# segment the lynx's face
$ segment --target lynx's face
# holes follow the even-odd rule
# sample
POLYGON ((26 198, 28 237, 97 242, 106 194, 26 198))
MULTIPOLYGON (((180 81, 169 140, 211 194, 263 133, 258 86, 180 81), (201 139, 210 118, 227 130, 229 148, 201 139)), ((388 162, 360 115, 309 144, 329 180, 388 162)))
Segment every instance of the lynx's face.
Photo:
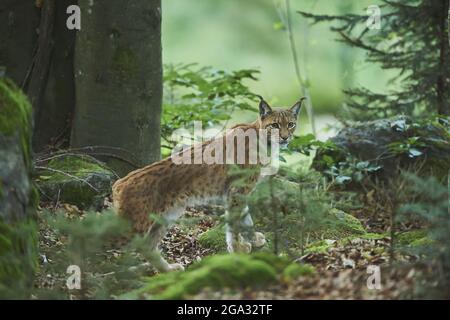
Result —
POLYGON ((279 143, 281 148, 287 148, 288 145, 294 134, 297 125, 298 117, 304 98, 303 98, 295 104, 290 108, 286 109, 278 109, 274 110, 269 106, 267 102, 262 99, 259 106, 260 115, 260 119, 261 129, 266 129, 270 133, 273 129, 278 130, 279 138, 279 143))

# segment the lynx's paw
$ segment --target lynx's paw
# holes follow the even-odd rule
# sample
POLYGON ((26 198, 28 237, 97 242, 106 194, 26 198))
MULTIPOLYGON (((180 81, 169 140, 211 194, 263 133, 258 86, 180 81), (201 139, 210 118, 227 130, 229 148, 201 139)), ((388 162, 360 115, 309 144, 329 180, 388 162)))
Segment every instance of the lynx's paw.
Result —
POLYGON ((178 263, 172 263, 174 264, 169 264, 167 270, 166 270, 167 272, 176 271, 184 271, 185 269, 183 265, 178 263))
POLYGON ((239 241, 237 242, 238 248, 237 252, 248 253, 250 253, 252 250, 252 246, 251 242, 246 241, 240 233, 238 237, 239 241))
POLYGON ((258 232, 255 232, 254 236, 253 245, 254 246, 257 248, 263 247, 266 243, 266 241, 265 237, 262 233, 258 232))
POLYGON ((252 249, 252 244, 244 239, 241 234, 238 235, 238 239, 237 240, 230 234, 228 235, 227 236, 227 249, 229 253, 250 253, 252 249))

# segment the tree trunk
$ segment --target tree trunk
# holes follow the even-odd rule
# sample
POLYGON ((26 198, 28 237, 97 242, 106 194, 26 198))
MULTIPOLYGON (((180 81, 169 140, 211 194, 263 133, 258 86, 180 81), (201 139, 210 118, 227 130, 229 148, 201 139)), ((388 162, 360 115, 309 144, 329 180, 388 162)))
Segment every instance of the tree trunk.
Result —
POLYGON ((57 0, 56 4, 54 25, 53 32, 53 39, 54 43, 48 73, 45 90, 42 97, 38 113, 35 118, 35 131, 33 137, 33 149, 40 152, 49 146, 60 148, 69 147, 70 131, 75 105, 75 88, 73 67, 75 40, 76 30, 68 30, 66 26, 66 21, 68 16, 66 12, 68 5, 77 4, 77 0, 57 0))
POLYGON ((439 74, 437 81, 437 93, 438 113, 445 116, 450 115, 450 107, 449 102, 450 98, 449 94, 450 88, 449 81, 450 83, 450 74, 448 73, 450 69, 448 58, 449 52, 449 35, 448 31, 449 5, 449 0, 441 0, 442 8, 440 11, 441 16, 440 19, 440 36, 439 63, 440 67, 439 74))
POLYGON ((161 7, 160 0, 100 1, 79 0, 81 11, 81 31, 77 33, 75 58, 76 107, 71 137, 71 147, 99 146, 109 148, 111 156, 103 159, 120 174, 125 174, 134 168, 127 162, 119 159, 130 160, 135 159, 136 165, 141 166, 160 159, 160 118, 162 98, 161 24, 161 7))
POLYGON ((55 19, 56 4, 54 0, 46 0, 41 12, 41 17, 39 27, 39 36, 37 42, 37 48, 27 74, 23 83, 23 88, 25 89, 28 96, 33 107, 33 117, 35 121, 37 117, 42 111, 42 105, 41 101, 47 82, 54 42, 53 37, 53 31, 55 19))
POLYGON ((27 92, 33 106, 35 122, 33 137, 33 150, 39 152, 47 148, 47 146, 65 147, 69 146, 70 128, 75 103, 73 65, 75 35, 76 31, 66 29, 66 20, 68 16, 66 12, 67 7, 72 4, 77 4, 77 0, 48 0, 43 2, 43 7, 38 8, 33 0, 3 0, 0 5, 0 67, 7 69, 4 73, 27 92))
POLYGON ((26 0, 1 0, 0 5, 0 67, 4 67, 6 76, 11 79, 20 86, 23 82, 34 55, 35 47, 38 36, 36 30, 39 24, 40 14, 40 10, 35 7, 34 1, 26 0))

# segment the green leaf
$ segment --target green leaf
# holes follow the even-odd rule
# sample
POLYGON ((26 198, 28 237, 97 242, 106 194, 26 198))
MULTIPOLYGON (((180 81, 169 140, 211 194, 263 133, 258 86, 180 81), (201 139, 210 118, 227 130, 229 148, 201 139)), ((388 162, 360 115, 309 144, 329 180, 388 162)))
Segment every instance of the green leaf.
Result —
POLYGON ((409 148, 408 154, 410 158, 412 158, 420 156, 424 153, 423 152, 415 148, 411 148, 410 150, 409 148))
POLYGON ((285 30, 286 28, 283 22, 279 21, 277 23, 276 21, 273 25, 273 29, 277 31, 281 30, 285 30))
POLYGON ((335 181, 339 184, 343 184, 352 180, 351 177, 347 176, 337 176, 335 181))

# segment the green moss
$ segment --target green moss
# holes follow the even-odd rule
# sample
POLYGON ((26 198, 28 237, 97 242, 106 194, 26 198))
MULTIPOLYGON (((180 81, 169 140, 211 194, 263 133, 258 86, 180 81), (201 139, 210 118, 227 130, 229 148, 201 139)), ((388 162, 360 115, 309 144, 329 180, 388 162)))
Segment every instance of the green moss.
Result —
POLYGON ((366 233, 358 237, 360 238, 368 240, 379 240, 387 237, 389 235, 385 233, 366 233))
POLYGON ((121 78, 128 78, 132 76, 136 73, 138 69, 138 65, 136 57, 134 53, 131 49, 127 47, 121 46, 116 49, 113 58, 113 68, 121 78))
POLYGON ((33 275, 38 267, 37 262, 37 227, 35 221, 29 220, 11 225, 0 221, 0 299, 28 299, 29 297, 33 275))
POLYGON ((46 165, 47 169, 40 170, 39 175, 36 181, 43 193, 43 196, 52 200, 59 200, 76 205, 82 208, 94 206, 100 203, 105 195, 110 192, 110 185, 114 177, 113 173, 105 166, 90 157, 84 156, 64 156, 52 160, 46 165))
POLYGON ((401 233, 397 235, 397 240, 398 244, 406 246, 420 246, 429 244, 433 242, 427 235, 427 231, 425 230, 412 230, 414 231, 409 231, 401 233))
POLYGON ((336 215, 336 216, 340 221, 340 229, 353 233, 360 234, 364 234, 367 232, 366 231, 359 220, 351 215, 337 209, 332 209, 332 214, 336 215))
POLYGON ((320 231, 321 233, 321 238, 334 239, 339 239, 354 235, 362 235, 366 233, 366 231, 360 221, 356 218, 351 215, 344 212, 333 207, 330 211, 330 220, 324 224, 320 231))
MULTIPOLYGON (((40 199, 39 192, 35 185, 34 186, 34 182, 31 187, 30 198, 30 204, 31 204, 33 208, 37 208, 39 204, 40 199)), ((0 198, 1 200, 1 195, 0 198)))
MULTIPOLYGON (((365 234, 360 234, 348 236, 335 240, 340 244, 347 243, 355 239, 374 240, 379 240, 387 237, 388 235, 384 233, 363 233, 365 234)), ((323 253, 327 252, 330 247, 332 246, 334 242, 327 240, 320 240, 309 244, 305 249, 305 253, 323 253)))
POLYGON ((286 256, 278 256, 268 252, 257 252, 252 254, 253 258, 264 262, 271 266, 275 269, 277 273, 281 273, 291 262, 291 260, 286 256))
POLYGON ((434 243, 435 242, 431 239, 427 237, 423 237, 423 238, 418 239, 411 242, 410 245, 412 247, 417 247, 426 246, 434 243))
MULTIPOLYGON (((37 226, 33 220, 35 207, 37 203, 34 185, 28 183, 28 177, 15 181, 15 177, 7 164, 2 173, 5 183, 10 185, 26 209, 26 214, 30 219, 12 222, 6 218, 4 222, 0 219, 0 299, 6 299, 29 298, 33 275, 37 267, 37 226)), ((23 158, 25 169, 21 164, 17 164, 17 168, 27 175, 31 172, 31 151, 32 111, 31 106, 26 97, 14 83, 7 79, 0 78, 0 135, 10 138, 5 145, 9 148, 7 152, 17 154, 16 143, 20 147, 18 156, 23 158)), ((8 209, 8 199, 4 199, 2 177, 0 177, 0 200, 5 200, 8 209)), ((5 216, 0 212, 0 217, 5 216)))
POLYGON ((200 235, 198 241, 204 248, 208 248, 213 250, 216 252, 226 252, 227 248, 226 249, 225 232, 225 228, 224 224, 220 224, 206 231, 200 235))
MULTIPOLYGON (((111 171, 104 166, 97 162, 92 159, 85 156, 70 156, 53 159, 49 162, 47 166, 52 169, 58 170, 69 174, 78 178, 85 178, 89 174, 94 173, 98 173, 111 174, 111 171)), ((64 173, 53 172, 51 178, 54 181, 64 181, 70 180, 74 179, 64 173)))
POLYGON ((310 244, 305 248, 305 253, 325 253, 330 247, 332 245, 325 240, 319 240, 321 241, 317 241, 310 244))
POLYGON ((286 281, 290 281, 298 278, 302 276, 304 276, 311 275, 315 273, 315 268, 312 266, 308 264, 304 264, 292 263, 288 267, 287 266, 283 272, 283 279, 286 281))
POLYGON ((0 134, 7 136, 11 136, 18 133, 22 148, 25 164, 30 167, 31 148, 30 146, 31 132, 31 115, 32 111, 31 106, 26 97, 17 87, 12 81, 5 79, 0 79, 0 134))
POLYGON ((277 280, 277 274, 275 268, 259 258, 251 255, 233 254, 211 256, 192 266, 186 271, 160 274, 154 277, 149 279, 148 284, 143 288, 124 296, 124 298, 134 298, 138 297, 142 298, 163 299, 184 299, 199 292, 203 288, 221 289, 224 288, 259 288, 264 286, 277 280))

